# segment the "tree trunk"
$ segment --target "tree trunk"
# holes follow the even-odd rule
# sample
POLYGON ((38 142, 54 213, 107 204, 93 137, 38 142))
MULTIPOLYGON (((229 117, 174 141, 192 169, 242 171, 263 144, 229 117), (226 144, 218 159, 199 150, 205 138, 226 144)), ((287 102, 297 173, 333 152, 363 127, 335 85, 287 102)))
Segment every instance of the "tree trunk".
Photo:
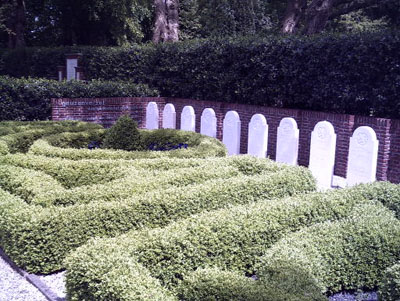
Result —
POLYGON ((12 5, 13 10, 9 17, 7 22, 8 32, 8 47, 12 49, 16 48, 25 47, 25 43, 24 34, 26 24, 25 5, 24 0, 16 0, 16 4, 13 0, 11 5, 12 5))
POLYGON ((294 33, 307 5, 307 0, 288 0, 288 2, 284 18, 282 22, 281 32, 290 34, 294 33))
POLYGON ((153 42, 158 43, 158 42, 173 41, 178 41, 179 37, 179 31, 178 33, 179 23, 179 13, 178 15, 179 0, 154 0, 155 8, 155 21, 153 35, 153 42))
POLYGON ((324 29, 332 11, 333 7, 335 3, 335 0, 313 0, 307 9, 305 14, 306 16, 306 22, 304 32, 306 35, 310 35, 314 34, 319 33, 324 29))

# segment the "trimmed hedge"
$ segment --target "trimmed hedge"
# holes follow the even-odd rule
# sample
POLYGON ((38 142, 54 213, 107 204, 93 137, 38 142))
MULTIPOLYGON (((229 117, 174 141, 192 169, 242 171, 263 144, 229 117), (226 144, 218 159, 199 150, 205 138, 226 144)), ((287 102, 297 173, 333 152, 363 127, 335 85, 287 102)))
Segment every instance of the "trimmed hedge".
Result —
MULTIPOLYGON (((28 155, 17 154, 0 157, 1 163, 42 171, 54 177, 67 188, 76 187, 72 189, 66 189, 56 186, 51 190, 34 197, 32 202, 43 206, 56 205, 67 205, 88 203, 92 201, 116 201, 125 199, 154 190, 163 190, 175 186, 184 186, 203 183, 212 179, 227 179, 241 175, 255 175, 261 172, 268 173, 276 172, 288 168, 268 160, 256 160, 248 156, 223 158, 208 160, 185 160, 175 163, 175 167, 169 166, 168 170, 164 169, 165 160, 153 159, 160 163, 161 169, 153 163, 152 168, 143 168, 144 162, 111 161, 88 160, 72 161, 28 155), (243 169, 242 165, 247 165, 247 169, 243 169)), ((2 179, 9 185, 16 186, 20 189, 30 189, 30 187, 25 188, 21 187, 21 178, 11 178, 6 172, 4 175, 0 174, 0 185, 2 179)), ((32 183, 37 186, 41 186, 41 180, 39 176, 36 181, 31 179, 32 183)), ((20 171, 20 177, 25 178, 27 174, 34 172, 28 169, 25 173, 20 171)), ((190 193, 199 194, 192 189, 190 193)), ((145 199, 147 195, 140 198, 145 199)), ((171 195, 175 195, 174 191, 171 195)))
POLYGON ((387 268, 384 273, 381 283, 379 291, 379 296, 380 300, 387 301, 396 301, 400 300, 400 261, 392 266, 387 268))
POLYGON ((68 131, 73 132, 96 130, 103 129, 100 125, 91 123, 72 121, 67 121, 55 122, 45 121, 43 122, 29 122, 25 123, 19 122, 0 122, 0 129, 5 129, 10 131, 10 134, 0 136, 0 144, 5 149, 5 145, 7 145, 7 150, 12 153, 21 152, 27 152, 30 147, 34 142, 36 140, 45 136, 68 131))
POLYGON ((19 196, 23 199, 28 203, 35 202, 34 200, 37 198, 41 199, 42 194, 47 194, 57 190, 63 189, 59 182, 54 179, 50 176, 42 172, 30 170, 8 165, 0 165, 0 187, 14 194, 19 196))
MULTIPOLYGON (((315 286, 311 287, 308 285, 306 290, 290 293, 268 283, 262 283, 253 279, 232 271, 226 271, 215 268, 207 268, 205 269, 199 269, 185 276, 184 280, 178 289, 178 294, 179 300, 195 301, 212 300, 229 301, 233 300, 250 301, 313 301, 321 301, 328 299, 319 292, 315 286)), ((304 279, 299 277, 297 282, 303 282, 304 279)))
MULTIPOLYGON (((262 166, 267 166, 266 172, 260 174, 205 181, 207 177, 208 170, 213 168, 213 161, 198 174, 200 184, 178 187, 134 195, 130 199, 110 201, 92 201, 87 204, 78 204, 66 207, 49 206, 45 208, 20 202, 14 202, 11 209, 5 199, 0 201, 0 213, 2 207, 7 206, 0 216, 2 223, 1 228, 4 234, 0 241, 2 247, 17 264, 31 272, 49 273, 63 268, 62 261, 68 252, 83 244, 89 239, 96 236, 115 236, 133 229, 164 226, 173 221, 187 217, 192 214, 236 204, 247 204, 260 199, 270 199, 315 190, 315 181, 307 169, 300 167, 292 167, 273 163, 265 159, 258 159, 246 157, 231 158, 233 164, 237 164, 237 169, 250 174, 250 169, 242 169, 247 162, 254 161, 254 173, 259 172, 262 166), (277 165, 273 167, 268 170, 268 165, 277 165)), ((44 197, 37 201, 46 201, 44 197)), ((189 179, 196 184, 196 179, 189 179)), ((220 174, 217 169, 216 175, 220 174)))
POLYGON ((81 132, 65 132, 43 137, 43 139, 53 146, 64 148, 87 148, 91 142, 98 142, 103 140, 105 133, 106 129, 96 129, 92 130, 89 130, 81 132))
MULTIPOLYGON (((134 83, 144 83, 159 90, 162 96, 231 102, 279 107, 305 109, 381 117, 400 118, 400 110, 398 98, 400 91, 400 53, 400 31, 369 33, 356 33, 345 35, 321 35, 312 37, 294 36, 280 36, 252 37, 237 39, 215 39, 170 43, 155 46, 149 45, 126 48, 106 48, 80 47, 75 50, 83 53, 82 64, 88 78, 106 80, 128 80, 134 83)), ((23 57, 18 61, 12 57, 21 56, 18 51, 5 54, 4 60, 17 61, 8 69, 11 74, 18 74, 43 77, 54 76, 57 64, 47 71, 43 69, 48 66, 48 60, 61 56, 70 49, 39 49, 26 49, 26 60, 31 61, 33 56, 38 60, 32 68, 26 72, 14 72, 22 66, 29 66, 23 57), (41 57, 41 53, 48 55, 41 57)))
POLYGON ((18 79, 0 76, 0 120, 45 120, 51 118, 51 98, 106 97, 128 97, 157 96, 158 92, 142 84, 134 84, 129 82, 107 81, 91 81, 87 83, 80 81, 65 81, 61 82, 50 80, 28 78, 30 79, 18 79))
POLYGON ((197 158, 218 157, 222 157, 226 156, 226 149, 223 143, 217 139, 202 135, 198 133, 179 133, 179 135, 189 135, 197 138, 197 144, 193 145, 187 149, 179 149, 168 151, 127 151, 119 150, 95 149, 91 150, 87 149, 83 149, 61 148, 52 146, 47 142, 43 140, 38 140, 33 143, 29 150, 31 154, 75 160, 88 159, 124 159, 128 160, 137 159, 162 158, 197 158))
POLYGON ((386 268, 394 264, 400 257, 400 221, 395 217, 393 212, 379 204, 365 204, 355 207, 353 213, 347 218, 337 221, 329 221, 306 228, 296 233, 287 236, 270 248, 260 261, 258 275, 261 281, 279 283, 282 289, 289 289, 298 282, 298 277, 306 277, 314 281, 323 292, 335 293, 344 290, 373 289, 378 286, 386 268))
MULTIPOLYGON (((261 196, 258 202, 205 213, 172 223, 165 228, 149 229, 134 231, 116 238, 106 239, 93 239, 86 245, 79 248, 69 255, 65 262, 67 270, 67 289, 70 300, 94 299, 101 300, 117 289, 123 296, 136 286, 134 278, 126 277, 123 282, 117 277, 110 279, 109 272, 114 276, 133 268, 126 259, 134 258, 150 271, 151 275, 160 280, 163 285, 174 291, 188 273, 199 268, 214 266, 251 275, 255 274, 255 266, 259 256, 263 255, 267 249, 285 235, 302 227, 329 220, 335 220, 348 216, 357 205, 367 202, 376 189, 385 193, 385 187, 400 189, 399 185, 375 183, 370 185, 361 185, 353 188, 321 193, 307 194, 285 199, 269 201, 261 196), (103 281, 107 281, 107 287, 102 286, 103 281)), ((114 298, 119 300, 119 295, 114 298)))
POLYGON ((141 146, 140 135, 137 122, 135 121, 127 115, 121 115, 112 127, 106 131, 102 146, 105 148, 112 149, 117 149, 129 151, 133 151, 140 150, 141 146))

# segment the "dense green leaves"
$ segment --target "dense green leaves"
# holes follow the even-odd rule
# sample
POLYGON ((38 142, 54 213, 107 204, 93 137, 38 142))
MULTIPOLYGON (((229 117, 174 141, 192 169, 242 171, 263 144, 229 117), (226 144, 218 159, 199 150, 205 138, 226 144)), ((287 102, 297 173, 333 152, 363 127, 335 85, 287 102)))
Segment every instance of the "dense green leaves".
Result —
POLYGON ((305 283, 310 280, 302 277, 297 273, 297 285, 291 291, 280 288, 278 285, 268 282, 260 282, 255 279, 236 272, 228 271, 216 268, 206 268, 204 269, 199 269, 185 276, 183 283, 178 287, 178 296, 180 300, 194 301, 211 300, 229 301, 233 300, 250 301, 286 301, 290 300, 303 301, 322 301, 327 299, 320 291, 318 287, 313 283, 305 283))
MULTIPOLYGON (((325 35, 311 38, 303 37, 279 37, 201 40, 154 46, 149 45, 126 48, 75 48, 83 53, 82 63, 88 78, 107 80, 128 80, 134 83, 144 83, 160 91, 161 96, 198 99, 261 105, 276 107, 294 108, 383 117, 400 118, 400 109, 398 97, 400 93, 400 44, 400 34, 394 31, 345 35, 325 35)), ((63 55, 62 49, 55 50, 43 49, 27 49, 25 59, 14 52, 6 52, 3 56, 4 66, 10 66, 1 71, 16 75, 49 76, 48 61, 63 55), (31 66, 27 72, 18 72, 25 66, 31 66), (49 56, 37 55, 46 52, 49 56), (10 59, 15 65, 9 65, 10 59)), ((56 69, 55 63, 51 70, 52 77, 56 69)))
POLYGON ((127 82, 103 81, 91 81, 87 83, 77 81, 61 82, 51 80, 39 79, 16 79, 8 77, 0 77, 0 120, 43 120, 51 118, 51 98, 69 98, 86 97, 90 98, 97 97, 124 97, 147 96, 157 96, 157 91, 148 88, 146 85, 137 85, 127 82))
POLYGON ((379 297, 384 301, 395 301, 400 299, 400 263, 398 262, 392 266, 387 268, 384 273, 381 286, 379 292, 379 297))
POLYGON ((106 131, 103 143, 103 148, 117 149, 129 151, 139 150, 141 147, 140 134, 138 128, 137 122, 132 119, 127 115, 122 115, 111 128, 106 131))
POLYGON ((296 285, 299 276, 315 281, 322 291, 337 292, 342 290, 373 289, 380 284, 385 269, 400 259, 400 222, 391 211, 379 204, 364 204, 355 207, 350 216, 338 221, 329 221, 309 227, 286 237, 271 247, 260 261, 258 275, 261 281, 279 283, 281 287, 288 291, 296 285))
MULTIPOLYGON (((67 274, 67 284, 69 295, 76 300, 98 296, 107 296, 109 291, 113 291, 115 286, 121 284, 119 278, 112 281, 105 271, 112 261, 112 274, 117 274, 133 267, 126 259, 134 258, 150 271, 151 275, 160 280, 162 284, 176 292, 179 286, 193 270, 213 266, 238 272, 243 275, 254 275, 259 258, 280 239, 292 232, 317 223, 339 220, 355 213, 359 206, 373 200, 374 189, 383 193, 389 185, 400 189, 398 185, 379 183, 363 185, 349 189, 338 190, 327 193, 314 193, 276 200, 258 197, 258 202, 202 213, 173 223, 163 228, 149 229, 141 231, 133 231, 119 237, 110 239, 97 239, 71 253, 66 260, 67 274), (100 284, 107 281, 108 288, 90 286, 91 282, 100 284)), ((368 228, 368 222, 375 219, 367 219, 361 224, 368 234, 363 240, 361 230, 355 241, 348 241, 352 254, 359 244, 367 249, 369 238, 377 233, 377 229, 389 238, 380 242, 378 238, 373 242, 382 247, 378 255, 384 255, 380 268, 391 262, 395 257, 391 251, 398 248, 400 226, 393 214, 381 207, 369 207, 361 213, 370 211, 377 216, 373 227, 368 228)), ((121 294, 127 294, 135 285, 136 279, 132 278, 121 288, 121 294)), ((356 259, 367 260, 375 255, 362 252, 356 259)), ((303 283, 311 287, 316 283, 296 279, 298 284, 303 283)), ((331 236, 327 232, 327 240, 331 236)), ((302 240, 297 243, 302 246, 302 240)), ((341 270, 341 265, 336 266, 341 270)), ((345 233, 345 227, 341 233, 345 233)))

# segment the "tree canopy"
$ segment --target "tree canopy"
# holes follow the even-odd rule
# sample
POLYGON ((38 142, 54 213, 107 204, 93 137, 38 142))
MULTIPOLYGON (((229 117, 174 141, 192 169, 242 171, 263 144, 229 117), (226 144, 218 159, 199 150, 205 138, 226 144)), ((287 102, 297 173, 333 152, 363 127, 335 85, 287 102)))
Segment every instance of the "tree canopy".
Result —
POLYGON ((400 2, 396 0, 178 0, 29 0, 4 0, 0 5, 0 47, 41 46, 84 45, 118 46, 153 41, 183 40, 196 38, 219 37, 283 32, 287 34, 312 34, 324 31, 333 31, 340 32, 400 27, 400 2))

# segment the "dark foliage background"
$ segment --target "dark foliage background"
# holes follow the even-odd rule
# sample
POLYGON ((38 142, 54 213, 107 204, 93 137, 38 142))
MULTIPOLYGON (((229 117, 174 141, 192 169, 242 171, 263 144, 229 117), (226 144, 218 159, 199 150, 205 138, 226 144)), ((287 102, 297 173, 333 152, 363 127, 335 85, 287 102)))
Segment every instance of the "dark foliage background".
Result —
POLYGON ((131 83, 104 81, 92 81, 87 83, 75 81, 63 82, 41 79, 18 79, 7 77, 0 77, 0 121, 5 120, 45 120, 51 118, 51 98, 105 97, 128 97, 151 96, 158 96, 157 91, 150 89, 145 85, 136 85, 131 83))
POLYGON ((213 39, 189 41, 170 44, 135 46, 127 48, 80 47, 70 48, 29 48, 25 50, 4 52, 1 56, 0 73, 12 76, 28 76, 54 78, 56 74, 56 66, 64 63, 64 54, 73 51, 83 52, 82 64, 85 69, 87 78, 115 81, 120 80, 147 84, 151 87, 160 91, 161 96, 199 99, 311 110, 395 118, 400 118, 400 32, 396 31, 341 35, 321 35, 313 37, 283 36, 253 37, 230 39, 213 39))

